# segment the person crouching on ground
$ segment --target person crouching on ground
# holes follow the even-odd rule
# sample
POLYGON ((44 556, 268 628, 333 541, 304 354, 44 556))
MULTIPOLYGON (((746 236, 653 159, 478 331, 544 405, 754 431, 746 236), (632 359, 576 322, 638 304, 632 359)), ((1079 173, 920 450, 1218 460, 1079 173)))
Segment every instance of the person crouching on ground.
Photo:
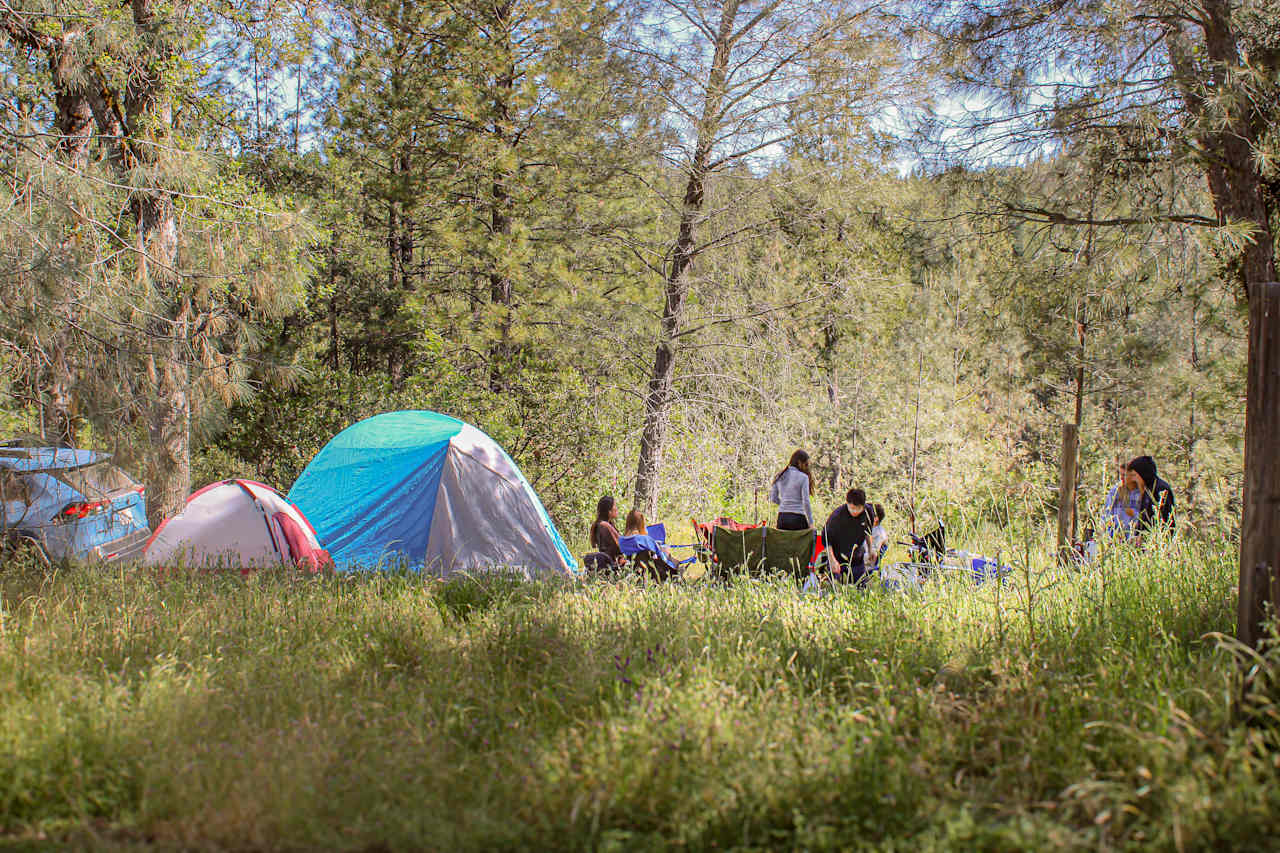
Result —
POLYGON ((867 509, 865 492, 858 488, 851 488, 847 494, 845 503, 835 509, 827 519, 823 533, 823 538, 827 548, 827 561, 835 579, 848 583, 862 583, 868 572, 865 561, 870 549, 870 538, 874 523, 867 509))
POLYGON ((806 530, 812 527, 812 515, 810 497, 813 490, 813 478, 811 473, 809 456, 803 449, 797 449, 791 456, 787 466, 773 478, 768 499, 779 506, 776 527, 781 530, 806 530))
POLYGON ((1141 490, 1141 501, 1135 528, 1138 542, 1158 527, 1171 531, 1174 525, 1174 511, 1175 503, 1174 494, 1169 484, 1158 476, 1156 462, 1149 456, 1140 456, 1128 464, 1128 482, 1130 489, 1141 490))
POLYGON ((589 544, 596 550, 584 558, 587 569, 593 571, 606 571, 625 562, 619 544, 619 534, 615 526, 618 513, 615 499, 609 495, 605 495, 598 501, 596 517, 589 531, 589 544))

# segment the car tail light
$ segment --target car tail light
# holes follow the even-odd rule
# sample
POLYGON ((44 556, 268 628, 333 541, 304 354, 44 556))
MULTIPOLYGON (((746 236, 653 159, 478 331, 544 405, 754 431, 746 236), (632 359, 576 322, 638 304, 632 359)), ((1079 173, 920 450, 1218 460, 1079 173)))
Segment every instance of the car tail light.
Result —
POLYGON ((58 518, 63 521, 82 519, 90 515, 104 511, 110 507, 110 501, 103 500, 99 501, 70 503, 59 512, 58 518))

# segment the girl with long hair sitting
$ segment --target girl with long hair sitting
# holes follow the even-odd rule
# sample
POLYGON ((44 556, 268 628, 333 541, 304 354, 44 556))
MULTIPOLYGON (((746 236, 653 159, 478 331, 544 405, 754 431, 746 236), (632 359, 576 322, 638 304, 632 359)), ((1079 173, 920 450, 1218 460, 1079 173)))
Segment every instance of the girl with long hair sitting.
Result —
POLYGON ((596 550, 583 559, 589 570, 606 571, 624 562, 619 543, 620 536, 614 524, 617 518, 618 512, 615 499, 610 495, 605 495, 598 501, 596 517, 589 530, 589 543, 596 550))

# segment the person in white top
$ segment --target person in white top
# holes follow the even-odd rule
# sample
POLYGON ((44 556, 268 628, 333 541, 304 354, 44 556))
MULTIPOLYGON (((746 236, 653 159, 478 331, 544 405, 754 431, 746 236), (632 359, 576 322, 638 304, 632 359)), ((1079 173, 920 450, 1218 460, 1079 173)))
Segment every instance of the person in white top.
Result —
POLYGON ((798 449, 792 454, 787 467, 774 477, 770 487, 769 500, 779 506, 776 528, 783 530, 806 530, 812 527, 812 513, 810 503, 813 481, 810 469, 809 455, 802 449, 798 449))
POLYGON ((875 523, 870 535, 871 552, 868 556, 867 561, 868 569, 878 568, 883 548, 888 542, 889 538, 882 525, 885 515, 885 510, 882 504, 877 503, 872 506, 875 523))
POLYGON ((1106 532, 1121 539, 1129 539, 1137 522, 1141 504, 1142 493, 1140 489, 1131 490, 1127 482, 1128 472, 1127 463, 1121 462, 1119 466, 1119 481, 1109 490, 1104 507, 1104 518, 1106 522, 1106 532))

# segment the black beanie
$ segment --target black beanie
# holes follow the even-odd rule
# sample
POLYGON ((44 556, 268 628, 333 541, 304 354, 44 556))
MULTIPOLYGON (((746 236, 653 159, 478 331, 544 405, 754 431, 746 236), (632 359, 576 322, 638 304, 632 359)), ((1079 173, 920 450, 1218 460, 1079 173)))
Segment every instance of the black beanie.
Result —
POLYGON ((1155 462, 1151 456, 1140 456, 1129 463, 1128 468, 1138 474, 1144 482, 1145 486, 1149 489, 1154 487, 1157 477, 1157 467, 1155 462))

